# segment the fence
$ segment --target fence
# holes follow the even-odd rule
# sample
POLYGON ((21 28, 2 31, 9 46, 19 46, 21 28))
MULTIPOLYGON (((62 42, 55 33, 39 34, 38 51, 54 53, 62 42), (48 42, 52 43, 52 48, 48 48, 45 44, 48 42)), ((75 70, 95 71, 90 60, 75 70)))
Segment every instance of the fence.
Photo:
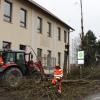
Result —
POLYGON ((44 68, 45 73, 48 74, 52 74, 54 72, 54 68, 56 63, 56 58, 52 57, 41 57, 42 64, 44 68))

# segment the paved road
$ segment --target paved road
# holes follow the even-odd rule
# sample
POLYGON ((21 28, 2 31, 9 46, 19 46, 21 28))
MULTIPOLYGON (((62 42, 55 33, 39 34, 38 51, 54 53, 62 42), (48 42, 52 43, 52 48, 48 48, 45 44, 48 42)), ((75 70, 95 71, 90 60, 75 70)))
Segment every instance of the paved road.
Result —
POLYGON ((85 100, 100 100, 100 93, 96 94, 86 97, 85 100))

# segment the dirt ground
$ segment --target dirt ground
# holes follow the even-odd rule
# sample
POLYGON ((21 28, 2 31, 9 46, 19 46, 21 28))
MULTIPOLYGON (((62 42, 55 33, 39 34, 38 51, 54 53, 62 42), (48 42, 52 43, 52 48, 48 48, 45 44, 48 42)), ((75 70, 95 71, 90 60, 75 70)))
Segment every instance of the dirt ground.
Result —
POLYGON ((63 85, 63 90, 62 95, 57 95, 53 92, 55 91, 50 91, 48 92, 47 88, 48 84, 51 84, 48 82, 43 82, 40 84, 34 84, 33 80, 29 79, 30 80, 26 79, 28 80, 24 80, 22 84, 19 87, 15 88, 3 87, 5 86, 0 85, 0 100, 86 100, 83 98, 85 98, 90 95, 92 95, 96 93, 100 93, 100 80, 94 80, 90 81, 90 80, 73 81, 69 81, 65 82, 64 80, 63 85))

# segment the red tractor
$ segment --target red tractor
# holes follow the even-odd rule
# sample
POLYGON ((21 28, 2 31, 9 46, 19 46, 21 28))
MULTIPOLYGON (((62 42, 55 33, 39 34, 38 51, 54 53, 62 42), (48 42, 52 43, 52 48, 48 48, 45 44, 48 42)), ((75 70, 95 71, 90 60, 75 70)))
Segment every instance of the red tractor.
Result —
POLYGON ((14 87, 18 86, 21 81, 22 77, 28 75, 32 75, 35 80, 35 82, 40 82, 44 77, 45 76, 42 64, 41 65, 41 61, 37 60, 37 62, 33 62, 33 57, 32 53, 26 53, 23 51, 8 51, 0 50, 0 75, 1 77, 4 82, 5 83, 9 86, 14 87))

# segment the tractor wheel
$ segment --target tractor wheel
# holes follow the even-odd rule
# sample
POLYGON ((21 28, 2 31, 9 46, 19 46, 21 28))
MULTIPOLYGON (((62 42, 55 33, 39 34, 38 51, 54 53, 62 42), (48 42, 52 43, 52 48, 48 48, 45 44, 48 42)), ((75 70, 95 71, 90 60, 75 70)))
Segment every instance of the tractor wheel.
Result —
POLYGON ((4 77, 3 78, 5 86, 6 85, 12 87, 16 87, 20 85, 22 77, 23 77, 22 72, 17 68, 11 68, 7 70, 4 72, 4 77))
POLYGON ((32 77, 35 83, 37 84, 41 82, 42 80, 42 75, 38 72, 34 72, 33 74, 32 72, 32 77))

